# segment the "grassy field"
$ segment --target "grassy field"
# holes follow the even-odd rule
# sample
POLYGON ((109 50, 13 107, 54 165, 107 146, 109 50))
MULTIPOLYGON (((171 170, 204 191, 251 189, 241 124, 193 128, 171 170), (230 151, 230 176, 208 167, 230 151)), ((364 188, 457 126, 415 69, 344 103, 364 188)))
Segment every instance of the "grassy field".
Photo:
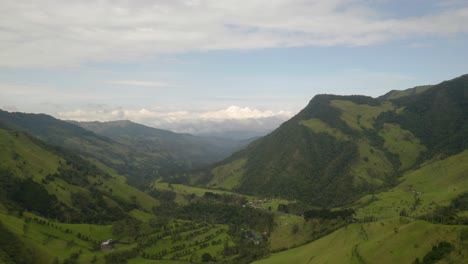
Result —
POLYGON ((383 184, 385 178, 391 174, 393 169, 392 164, 388 160, 383 152, 383 151, 371 146, 370 142, 366 139, 361 139, 357 141, 358 145, 359 157, 351 167, 351 173, 354 177, 354 185, 359 186, 363 180, 366 182, 376 186, 379 186, 383 184))
POLYGON ((438 206, 444 206, 449 204, 452 199, 465 192, 468 188, 468 151, 463 152, 446 159, 432 162, 416 170, 408 172, 401 178, 401 182, 395 187, 385 192, 364 197, 358 201, 357 206, 357 215, 359 218, 372 217, 384 218, 398 216, 403 209, 411 216, 420 216, 431 212, 438 206), (366 206, 371 200, 372 202, 366 206))
POLYGON ((213 188, 219 188, 229 190, 231 190, 239 186, 241 178, 244 174, 244 167, 246 163, 247 159, 240 159, 235 161, 234 161, 225 165, 214 168, 211 172, 214 176, 212 180, 207 184, 208 187, 213 188))
POLYGON ((176 202, 183 205, 188 203, 187 197, 194 194, 198 197, 202 197, 206 192, 210 192, 218 194, 236 195, 244 197, 250 202, 252 206, 259 208, 268 210, 269 208, 273 211, 277 210, 279 204, 288 204, 292 202, 284 199, 274 198, 263 198, 240 194, 228 191, 213 189, 191 186, 180 184, 171 184, 159 182, 154 182, 152 187, 158 190, 170 190, 176 192, 176 202))
POLYGON ((25 177, 32 177, 36 180, 42 179, 45 175, 55 173, 59 165, 60 158, 53 154, 43 149, 30 140, 31 139, 23 133, 8 131, 0 129, 0 159, 2 160, 1 167, 10 169, 25 177))
MULTIPOLYGON (((17 236, 26 246, 32 250, 41 263, 52 263, 55 257, 60 262, 67 258, 73 253, 80 252, 79 263, 90 263, 92 259, 96 257, 97 263, 104 263, 104 256, 110 253, 96 250, 95 246, 101 242, 111 238, 123 243, 114 243, 112 252, 116 252, 131 249, 137 246, 137 242, 133 238, 117 237, 112 234, 112 225, 74 224, 65 224, 52 221, 30 213, 25 213, 23 217, 18 217, 0 213, 0 220, 3 225, 17 236)), ((224 225, 211 225, 179 220, 172 220, 164 230, 156 231, 146 228, 141 229, 142 234, 138 242, 143 245, 143 250, 136 259, 134 259, 129 263, 180 263, 168 261, 174 260, 189 261, 189 260, 200 261, 201 257, 205 252, 218 259, 224 259, 222 254, 225 243, 231 246, 235 245, 227 233, 228 227, 224 225), (163 260, 150 259, 155 255, 164 251, 163 255, 157 256, 163 260)), ((132 211, 132 213, 141 216, 143 212, 132 211)))
POLYGON ((335 220, 327 221, 311 220, 307 221, 302 217, 296 215, 280 213, 275 213, 275 228, 271 233, 269 238, 270 246, 270 250, 274 252, 290 249, 303 245, 319 238, 339 228, 342 222, 335 220))
MULTIPOLYGON (((158 182, 154 182, 151 187, 160 190, 168 190, 176 192, 176 203, 181 205, 185 205, 189 203, 189 198, 192 194, 198 197, 202 197, 206 192, 210 192, 218 194, 227 194, 234 195, 232 194, 240 195, 238 194, 227 191, 211 189, 199 187, 191 186, 180 184, 171 184, 158 182)), ((252 197, 244 196, 248 199, 252 197)))
MULTIPOLYGON (((310 264, 319 263, 410 263, 417 257, 421 259, 432 247, 440 241, 445 240, 457 245, 460 230, 465 227, 459 226, 435 225, 422 221, 412 221, 408 219, 393 218, 378 222, 358 224, 352 224, 346 227, 342 228, 327 236, 306 245, 293 249, 279 253, 273 254, 268 258, 253 263, 261 264, 304 263, 310 264)), ((457 250, 449 257, 457 263, 460 263, 468 253, 467 248, 457 246, 457 250)))
POLYGON ((425 146, 421 144, 420 140, 414 136, 411 132, 400 128, 400 126, 396 124, 391 124, 385 123, 382 130, 378 134, 385 140, 384 147, 390 151, 390 152, 399 156, 401 167, 400 169, 404 171, 412 167, 415 163, 420 154, 426 150, 425 146))
POLYGON ((314 132, 317 133, 326 133, 334 137, 339 140, 350 140, 349 136, 345 134, 338 129, 334 128, 330 126, 326 123, 316 118, 312 118, 314 119, 304 120, 303 120, 298 123, 310 129, 314 132))
POLYGON ((387 101, 383 102, 378 106, 372 106, 364 104, 357 104, 353 102, 345 100, 332 100, 330 105, 343 111, 341 118, 346 122, 348 126, 358 131, 362 131, 364 129, 369 129, 373 128, 375 120, 380 113, 388 111, 395 109, 395 108, 391 103, 387 101))
MULTIPOLYGON (((101 241, 110 237, 110 226, 80 225, 62 224, 44 220, 48 224, 44 224, 34 221, 26 221, 25 218, 20 218, 4 214, 0 214, 0 221, 12 232, 25 243, 25 245, 33 250, 35 257, 40 261, 37 263, 52 263, 55 257, 60 261, 68 257, 73 253, 81 251, 80 261, 83 263, 89 263, 96 256, 98 263, 103 263, 103 252, 93 250, 93 242, 82 240, 76 235, 79 233, 84 236, 101 241)), ((35 216, 38 220, 43 218, 35 216)))
POLYGON ((209 253, 210 255, 219 259, 224 259, 222 254, 225 242, 232 245, 233 243, 227 233, 228 227, 223 225, 190 225, 190 223, 180 223, 170 229, 172 230, 166 234, 167 235, 160 238, 149 246, 144 249, 143 254, 147 254, 149 256, 157 256, 163 252, 165 252, 163 258, 168 260, 199 261, 201 256, 205 253, 209 253))

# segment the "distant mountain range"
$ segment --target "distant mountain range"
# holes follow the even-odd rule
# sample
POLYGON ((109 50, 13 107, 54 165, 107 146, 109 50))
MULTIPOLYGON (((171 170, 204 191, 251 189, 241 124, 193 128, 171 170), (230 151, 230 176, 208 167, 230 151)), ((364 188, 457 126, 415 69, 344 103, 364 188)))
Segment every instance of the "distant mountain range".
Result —
POLYGON ((57 120, 49 115, 0 112, 0 263, 169 263, 206 263, 216 261, 220 263, 264 263, 464 263, 468 254, 468 74, 436 85, 416 87, 402 91, 392 91, 380 97, 323 95, 315 96, 303 110, 266 136, 248 140, 237 140, 181 134, 145 126, 128 121, 98 122, 78 122, 57 120))
POLYGON ((50 144, 60 146, 74 150, 86 156, 91 157, 127 176, 129 183, 140 186, 144 183, 156 178, 163 177, 176 173, 187 171, 223 159, 249 142, 250 141, 199 137, 186 134, 180 134, 137 124, 129 121, 99 122, 93 122, 83 123, 62 121, 47 115, 41 114, 12 113, 0 110, 0 127, 27 132, 50 144))
POLYGON ((121 121, 99 122, 82 122, 68 121, 71 123, 93 132, 99 135, 104 136, 123 144, 131 145, 150 153, 165 152, 170 153, 175 159, 184 161, 194 167, 198 164, 209 164, 221 160, 247 144, 254 139, 241 139, 235 140, 228 137, 210 137, 194 136, 190 134, 182 133, 178 133, 146 126, 126 120, 121 121))

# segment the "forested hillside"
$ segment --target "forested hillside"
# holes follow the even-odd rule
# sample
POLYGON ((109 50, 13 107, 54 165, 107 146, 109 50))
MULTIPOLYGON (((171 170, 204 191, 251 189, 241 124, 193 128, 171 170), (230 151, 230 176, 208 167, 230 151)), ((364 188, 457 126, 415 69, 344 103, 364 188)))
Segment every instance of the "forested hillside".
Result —
POLYGON ((272 133, 251 143, 228 158, 205 168, 188 171, 195 159, 202 163, 201 153, 214 155, 223 149, 210 144, 223 144, 216 141, 154 129, 126 121, 102 123, 79 123, 85 128, 44 115, 0 112, 0 263, 230 263, 391 263, 461 263, 468 258, 468 74, 437 85, 392 92, 382 97, 322 95, 315 96, 303 110, 272 133))
POLYGON ((40 114, 10 113, 0 110, 0 127, 24 131, 50 144, 67 148, 85 156, 90 157, 116 170, 122 175, 126 176, 130 184, 143 188, 145 184, 156 178, 165 177, 199 167, 224 158, 245 143, 220 139, 206 139, 184 134, 179 134, 164 130, 156 129, 129 122, 93 123, 81 124, 85 129, 75 124, 56 119, 48 115, 40 114))
POLYGON ((439 156, 449 156, 460 152, 467 148, 468 120, 468 75, 432 86, 428 86, 415 92, 408 92, 392 97, 373 98, 362 96, 347 96, 321 95, 315 96, 303 110, 269 135, 252 143, 249 147, 234 154, 229 158, 206 172, 198 175, 199 183, 214 188, 223 188, 250 194, 280 197, 299 200, 321 206, 333 206, 350 204, 363 195, 380 191, 395 185, 401 175, 406 171, 415 168, 426 161, 439 156))
POLYGON ((124 120, 120 121, 100 122, 70 122, 95 133, 109 138, 123 144, 132 146, 149 153, 168 153, 172 155, 175 160, 179 160, 183 162, 192 169, 224 159, 247 143, 245 140, 234 140, 226 138, 204 137, 195 136, 188 134, 180 134, 169 131, 146 126, 129 121, 124 120))
POLYGON ((138 262, 174 260, 198 262, 214 260, 236 263, 247 263, 268 251, 265 242, 255 244, 243 235, 247 232, 256 232, 273 229, 273 217, 271 213, 244 206, 240 203, 246 199, 231 194, 222 199, 213 199, 208 196, 191 195, 190 203, 178 206, 174 200, 177 194, 171 190, 149 189, 144 192, 126 184, 126 178, 103 164, 94 164, 70 150, 47 144, 26 133, 14 130, 0 129, 0 227, 0 263, 126 263, 130 260, 138 262), (103 249, 102 243, 111 239, 110 250, 103 249))

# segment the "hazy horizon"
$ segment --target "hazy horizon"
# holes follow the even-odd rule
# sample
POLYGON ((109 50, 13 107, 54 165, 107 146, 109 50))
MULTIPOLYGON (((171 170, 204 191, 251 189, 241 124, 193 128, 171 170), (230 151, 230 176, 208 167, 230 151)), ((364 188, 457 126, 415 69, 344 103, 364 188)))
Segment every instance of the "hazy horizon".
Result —
POLYGON ((234 130, 271 130, 301 110, 313 96, 323 93, 345 95, 358 94, 376 97, 395 89, 400 90, 420 85, 433 84, 468 73, 468 26, 468 2, 455 0, 439 1, 336 0, 332 1, 309 1, 289 0, 267 1, 257 0, 245 2, 233 1, 102 1, 98 2, 78 1, 71 3, 45 0, 41 1, 7 1, 0 4, 3 23, 0 34, 0 108, 4 110, 48 114, 60 119, 83 121, 108 121, 125 119, 151 126, 181 132, 199 134, 234 130))

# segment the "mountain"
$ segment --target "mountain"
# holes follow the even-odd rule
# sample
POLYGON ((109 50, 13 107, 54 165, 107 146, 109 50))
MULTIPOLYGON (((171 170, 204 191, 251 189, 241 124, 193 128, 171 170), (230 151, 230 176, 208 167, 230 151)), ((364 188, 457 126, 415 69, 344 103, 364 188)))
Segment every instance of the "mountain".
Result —
POLYGON ((11 210, 24 210, 36 212, 43 216, 59 220, 63 222, 80 222, 105 223, 122 217, 128 208, 136 208, 147 211, 160 204, 157 200, 126 184, 123 176, 117 174, 105 166, 98 167, 80 156, 68 150, 47 144, 26 133, 12 130, 0 129, 0 155, 2 162, 0 168, 0 183, 1 193, 0 203, 11 210))
POLYGON ((404 90, 393 90, 389 92, 384 95, 379 97, 381 99, 387 100, 396 99, 403 97, 416 95, 417 94, 422 93, 431 88, 431 85, 425 85, 421 86, 418 86, 404 90))
POLYGON ((177 194, 166 183, 167 189, 149 188, 144 192, 127 184, 125 177, 108 167, 72 150, 48 144, 24 132, 0 127, 0 263, 119 263, 136 262, 165 263, 178 260, 174 263, 200 263, 216 259, 221 262, 232 263, 249 263, 261 252, 265 252, 266 244, 254 245, 244 237, 246 230, 267 230, 273 227, 273 213, 242 206, 246 198, 233 194, 213 196, 192 194, 183 204, 178 204, 177 194))
POLYGON ((298 200, 319 206, 342 206, 351 203, 366 194, 379 192, 395 185, 403 172, 416 168, 425 162, 437 157, 442 158, 459 153, 467 148, 468 122, 468 74, 436 85, 414 90, 396 96, 397 92, 381 97, 321 95, 315 96, 302 111, 268 135, 251 143, 249 146, 214 166, 203 174, 197 174, 198 183, 213 188, 221 188, 255 195, 276 196, 293 200, 298 200))
POLYGON ((201 137, 188 134, 182 134, 146 126, 125 120, 120 121, 100 122, 78 122, 68 121, 74 124, 100 135, 107 137, 122 144, 133 146, 145 152, 152 153, 157 152, 170 153, 175 159, 183 161, 196 167, 200 164, 204 165, 215 162, 227 157, 235 151, 239 149, 246 144, 243 140, 232 140, 224 138, 212 137, 201 137))
POLYGON ((115 169, 122 175, 127 176, 129 184, 141 186, 149 180, 170 175, 188 170, 207 163, 222 159, 240 147, 242 143, 221 139, 207 139, 184 134, 178 134, 168 131, 147 127, 126 121, 122 122, 98 123, 90 123, 81 125, 98 132, 94 133, 77 125, 42 114, 12 113, 0 110, 0 127, 24 131, 48 143, 70 149, 115 169))
POLYGON ((167 169, 171 170, 183 166, 166 153, 147 153, 141 152, 136 149, 91 132, 80 127, 44 114, 11 113, 0 110, 0 126, 6 128, 24 131, 50 144, 67 148, 92 158, 110 167, 114 168, 120 173, 127 176, 130 183, 137 185, 142 183, 145 179, 141 175, 148 177, 157 177, 163 173, 162 170, 167 169))
POLYGON ((95 132, 43 115, 0 112, 0 263, 251 263, 381 263, 465 263, 468 255, 468 74, 417 92, 393 92, 392 99, 381 97, 321 95, 314 97, 303 110, 276 130, 207 169, 187 173, 173 170, 169 176, 183 174, 188 183, 202 185, 206 188, 178 184, 170 177, 153 181, 142 190, 127 184, 127 179, 157 175, 143 170, 162 165, 168 157, 183 164, 184 153, 176 152, 190 142, 197 146, 200 138, 147 127, 126 121, 80 124, 95 132))

